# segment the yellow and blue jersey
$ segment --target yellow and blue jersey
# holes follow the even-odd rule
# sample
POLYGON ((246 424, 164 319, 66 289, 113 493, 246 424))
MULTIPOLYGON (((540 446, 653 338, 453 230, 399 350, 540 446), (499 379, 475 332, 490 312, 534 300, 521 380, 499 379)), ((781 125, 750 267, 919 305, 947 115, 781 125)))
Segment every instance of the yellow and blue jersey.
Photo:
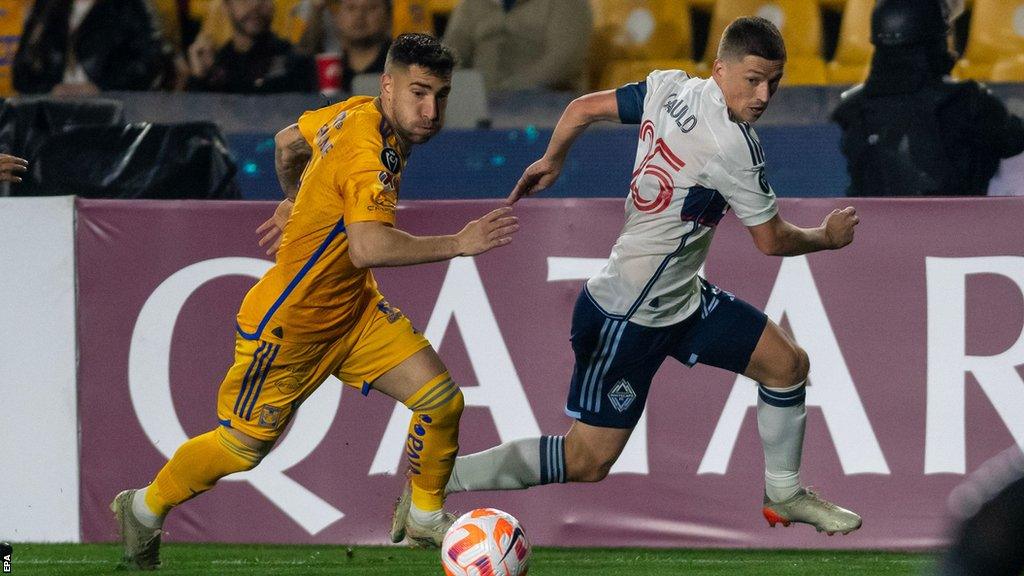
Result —
POLYGON ((375 304, 381 297, 371 270, 357 268, 351 263, 345 226, 353 222, 375 221, 394 226, 401 171, 404 161, 394 133, 383 116, 375 97, 354 97, 343 102, 303 114, 298 122, 299 130, 312 149, 312 156, 302 176, 298 194, 273 266, 247 294, 237 317, 238 331, 245 339, 300 343, 320 342, 337 338, 354 326, 367 306, 375 304))

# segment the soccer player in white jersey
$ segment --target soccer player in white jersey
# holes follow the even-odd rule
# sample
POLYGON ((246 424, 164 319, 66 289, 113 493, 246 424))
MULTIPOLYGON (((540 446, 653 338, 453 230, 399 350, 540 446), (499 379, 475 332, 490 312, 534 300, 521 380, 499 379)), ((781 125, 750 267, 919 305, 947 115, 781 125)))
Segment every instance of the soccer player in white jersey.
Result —
POLYGON ((757 247, 767 255, 788 256, 841 248, 852 242, 858 219, 852 207, 830 212, 818 228, 799 228, 779 216, 774 193, 764 176, 765 157, 751 125, 762 115, 779 84, 786 60, 785 46, 777 28, 763 18, 738 18, 724 31, 710 79, 691 78, 681 71, 654 71, 643 82, 583 96, 570 104, 557 124, 544 157, 529 166, 511 194, 510 203, 549 187, 558 177, 573 141, 591 123, 602 120, 641 125, 626 213, 626 223, 603 270, 587 282, 574 308, 571 338, 576 361, 565 410, 575 421, 566 435, 521 439, 457 459, 447 492, 524 488, 554 482, 595 482, 604 479, 622 451, 644 408, 652 377, 667 356, 691 366, 701 363, 740 373, 758 382, 757 422, 765 454, 764 516, 770 524, 808 523, 819 531, 847 533, 861 527, 860 516, 826 501, 800 485, 799 473, 805 425, 805 384, 809 367, 807 354, 766 314, 699 277, 717 224, 730 207, 748 229, 757 247))

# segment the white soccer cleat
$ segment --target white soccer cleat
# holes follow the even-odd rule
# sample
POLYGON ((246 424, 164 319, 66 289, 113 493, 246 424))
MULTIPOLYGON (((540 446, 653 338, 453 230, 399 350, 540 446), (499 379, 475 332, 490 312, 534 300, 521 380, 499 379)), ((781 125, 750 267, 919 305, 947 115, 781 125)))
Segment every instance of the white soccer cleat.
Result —
POLYGON ((452 526, 456 519, 454 514, 447 512, 443 512, 441 520, 436 524, 432 526, 423 526, 418 524, 410 517, 406 524, 406 538, 411 546, 423 548, 440 548, 448 529, 452 526))
POLYGON ((440 521, 432 526, 424 526, 415 522, 410 514, 411 502, 411 482, 407 481, 400 496, 396 501, 392 521, 390 536, 392 543, 399 543, 406 539, 410 545, 423 548, 440 548, 447 531, 457 518, 452 513, 444 512, 440 521))
POLYGON ((407 480, 404 485, 402 493, 396 501, 394 507, 390 532, 390 538, 393 543, 400 543, 405 539, 406 531, 406 525, 409 515, 411 504, 411 483, 407 480))
POLYGON ((132 510, 132 500, 137 490, 125 490, 118 494, 110 505, 110 509, 115 513, 124 547, 122 561, 119 568, 133 570, 156 570, 160 565, 159 552, 162 530, 149 528, 142 524, 136 517, 132 510))
POLYGON ((792 497, 782 502, 773 502, 765 495, 764 500, 763 515, 772 528, 780 522, 786 528, 792 523, 804 523, 814 526, 818 532, 825 532, 830 536, 836 533, 847 534, 860 528, 862 524, 862 518, 852 511, 845 509, 823 499, 811 490, 801 488, 799 492, 792 497))

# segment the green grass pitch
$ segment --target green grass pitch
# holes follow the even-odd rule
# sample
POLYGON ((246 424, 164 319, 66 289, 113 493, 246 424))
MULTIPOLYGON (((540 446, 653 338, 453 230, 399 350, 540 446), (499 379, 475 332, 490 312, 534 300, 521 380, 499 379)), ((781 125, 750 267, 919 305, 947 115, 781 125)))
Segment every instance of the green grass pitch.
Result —
MULTIPOLYGON (((934 556, 929 554, 862 551, 635 549, 571 549, 533 548, 529 576, 677 575, 710 576, 782 575, 789 576, 832 576, 927 575, 934 563, 934 556)), ((417 550, 400 547, 370 547, 194 544, 172 543, 165 545, 161 553, 163 565, 158 574, 165 576, 245 575, 415 576, 443 574, 437 551, 417 550)), ((126 573, 114 570, 121 551, 118 544, 22 544, 14 543, 12 575, 76 576, 126 573)))

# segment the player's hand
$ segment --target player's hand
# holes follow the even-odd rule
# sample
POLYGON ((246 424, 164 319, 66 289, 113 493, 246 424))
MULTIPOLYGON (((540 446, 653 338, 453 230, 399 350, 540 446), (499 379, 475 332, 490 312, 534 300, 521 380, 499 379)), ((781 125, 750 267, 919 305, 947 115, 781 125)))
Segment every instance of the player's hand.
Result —
POLYGON ((552 185, 559 177, 562 167, 561 163, 542 157, 527 168, 506 201, 510 205, 524 197, 535 195, 552 185))
POLYGON ((856 209, 851 206, 845 208, 833 210, 830 214, 826 216, 822 223, 828 244, 829 249, 839 249, 851 243, 854 238, 854 229, 859 222, 859 218, 856 214, 856 209))
POLYGON ((263 235, 258 242, 259 246, 266 247, 266 254, 269 256, 275 254, 280 246, 282 238, 283 231, 294 206, 294 201, 288 197, 279 203, 273 215, 256 229, 256 233, 263 235))
POLYGON ((518 218, 512 215, 512 207, 503 207, 492 211, 481 218, 470 222, 456 236, 460 255, 469 256, 480 254, 496 247, 505 245, 511 242, 513 234, 519 229, 518 218))
POLYGON ((7 154, 0 154, 0 182, 9 182, 20 183, 22 179, 20 175, 28 170, 28 164, 27 160, 7 154))

